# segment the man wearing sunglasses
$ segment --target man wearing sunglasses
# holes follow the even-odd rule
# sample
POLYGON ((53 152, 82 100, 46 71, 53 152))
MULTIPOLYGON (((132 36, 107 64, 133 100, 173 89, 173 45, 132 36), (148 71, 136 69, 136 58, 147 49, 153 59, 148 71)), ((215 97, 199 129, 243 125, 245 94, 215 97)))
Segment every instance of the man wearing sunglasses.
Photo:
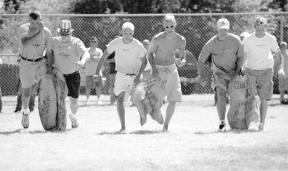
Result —
POLYGON ((255 32, 253 33, 243 41, 245 58, 244 67, 245 73, 252 79, 256 79, 256 85, 255 89, 257 89, 257 93, 260 98, 260 123, 258 126, 258 130, 261 131, 264 129, 265 120, 267 112, 268 107, 267 102, 272 97, 273 93, 273 80, 272 82, 273 74, 273 70, 274 62, 273 53, 277 52, 279 49, 275 36, 269 34, 266 30, 267 19, 263 17, 257 17, 254 23, 255 32))
POLYGON ((226 110, 226 98, 228 91, 228 86, 229 84, 235 76, 240 74, 240 73, 244 58, 243 59, 244 54, 243 47, 240 38, 236 35, 228 32, 230 28, 230 22, 225 18, 220 18, 217 22, 217 35, 213 36, 204 46, 201 51, 198 61, 198 72, 199 74, 198 79, 200 83, 204 81, 205 72, 205 68, 204 64, 208 61, 212 61, 212 69, 213 73, 212 82, 211 86, 216 93, 217 99, 216 105, 219 121, 219 131, 225 130, 226 122, 225 124, 226 110))
POLYGON ((151 65, 152 69, 152 73, 153 77, 159 78, 163 84, 163 88, 165 89, 165 94, 167 97, 168 105, 166 111, 166 115, 163 127, 163 131, 168 131, 168 126, 173 114, 174 114, 176 106, 176 102, 181 102, 182 98, 180 79, 178 73, 176 65, 181 66, 185 65, 186 61, 185 57, 186 39, 179 34, 175 32, 176 22, 174 15, 170 14, 165 14, 163 22, 164 32, 161 32, 153 37, 148 52, 148 59, 151 65), (177 52, 179 58, 175 58, 177 52))

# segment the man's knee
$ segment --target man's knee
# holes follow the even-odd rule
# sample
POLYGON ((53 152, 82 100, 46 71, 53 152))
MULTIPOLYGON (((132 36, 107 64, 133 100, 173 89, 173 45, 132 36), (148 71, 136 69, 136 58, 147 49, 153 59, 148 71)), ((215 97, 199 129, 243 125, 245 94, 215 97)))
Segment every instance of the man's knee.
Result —
POLYGON ((216 87, 217 101, 221 101, 226 99, 226 93, 227 95, 226 91, 225 91, 221 88, 220 87, 216 87))
POLYGON ((125 93, 126 92, 121 92, 120 94, 116 96, 117 102, 120 103, 124 103, 125 93))
POLYGON ((31 92, 31 88, 23 88, 22 91, 23 96, 27 98, 30 96, 31 92))

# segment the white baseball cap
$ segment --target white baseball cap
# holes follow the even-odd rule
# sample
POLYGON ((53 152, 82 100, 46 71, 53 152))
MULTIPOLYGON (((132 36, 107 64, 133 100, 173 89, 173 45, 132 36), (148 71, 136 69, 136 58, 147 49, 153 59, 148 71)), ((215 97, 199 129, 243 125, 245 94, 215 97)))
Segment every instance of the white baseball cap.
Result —
POLYGON ((218 30, 223 29, 229 29, 230 27, 230 23, 226 18, 222 18, 218 20, 217 23, 217 29, 220 29, 218 30))

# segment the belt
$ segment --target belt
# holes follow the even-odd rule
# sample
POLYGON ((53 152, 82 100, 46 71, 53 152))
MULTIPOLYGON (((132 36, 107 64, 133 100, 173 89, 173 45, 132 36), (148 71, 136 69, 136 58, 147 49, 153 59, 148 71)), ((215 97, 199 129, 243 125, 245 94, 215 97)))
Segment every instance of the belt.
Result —
POLYGON ((31 62, 37 62, 43 59, 44 58, 46 57, 42 57, 35 59, 30 59, 26 58, 21 55, 20 54, 21 59, 31 62))
POLYGON ((136 76, 136 74, 132 73, 126 73, 126 75, 130 76, 133 77, 131 76, 136 76))

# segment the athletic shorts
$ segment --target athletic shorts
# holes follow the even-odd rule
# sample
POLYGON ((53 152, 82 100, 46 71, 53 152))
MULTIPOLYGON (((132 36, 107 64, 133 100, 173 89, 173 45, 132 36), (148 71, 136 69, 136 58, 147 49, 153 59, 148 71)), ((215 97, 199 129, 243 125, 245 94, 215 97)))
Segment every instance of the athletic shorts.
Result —
POLYGON ((19 74, 21 82, 22 88, 28 88, 32 87, 33 84, 39 82, 39 80, 43 78, 43 77, 46 73, 47 72, 46 59, 43 58, 43 59, 37 62, 32 62, 21 59, 19 63, 19 74))
POLYGON ((74 72, 70 74, 65 74, 63 75, 65 79, 67 85, 68 91, 68 96, 72 97, 73 98, 77 98, 79 97, 80 81, 80 75, 79 71, 75 71, 77 72, 74 72))
POLYGON ((182 96, 180 79, 179 77, 177 68, 175 64, 171 64, 173 65, 164 66, 160 65, 156 65, 156 67, 159 73, 160 80, 164 83, 165 87, 164 86, 166 93, 168 103, 169 102, 181 102, 182 100, 182 96))
POLYGON ((245 72, 250 80, 255 80, 255 84, 253 85, 256 85, 257 93, 261 99, 267 99, 267 100, 271 99, 271 98, 273 94, 273 72, 272 68, 267 69, 263 70, 253 70, 245 68, 245 72))

